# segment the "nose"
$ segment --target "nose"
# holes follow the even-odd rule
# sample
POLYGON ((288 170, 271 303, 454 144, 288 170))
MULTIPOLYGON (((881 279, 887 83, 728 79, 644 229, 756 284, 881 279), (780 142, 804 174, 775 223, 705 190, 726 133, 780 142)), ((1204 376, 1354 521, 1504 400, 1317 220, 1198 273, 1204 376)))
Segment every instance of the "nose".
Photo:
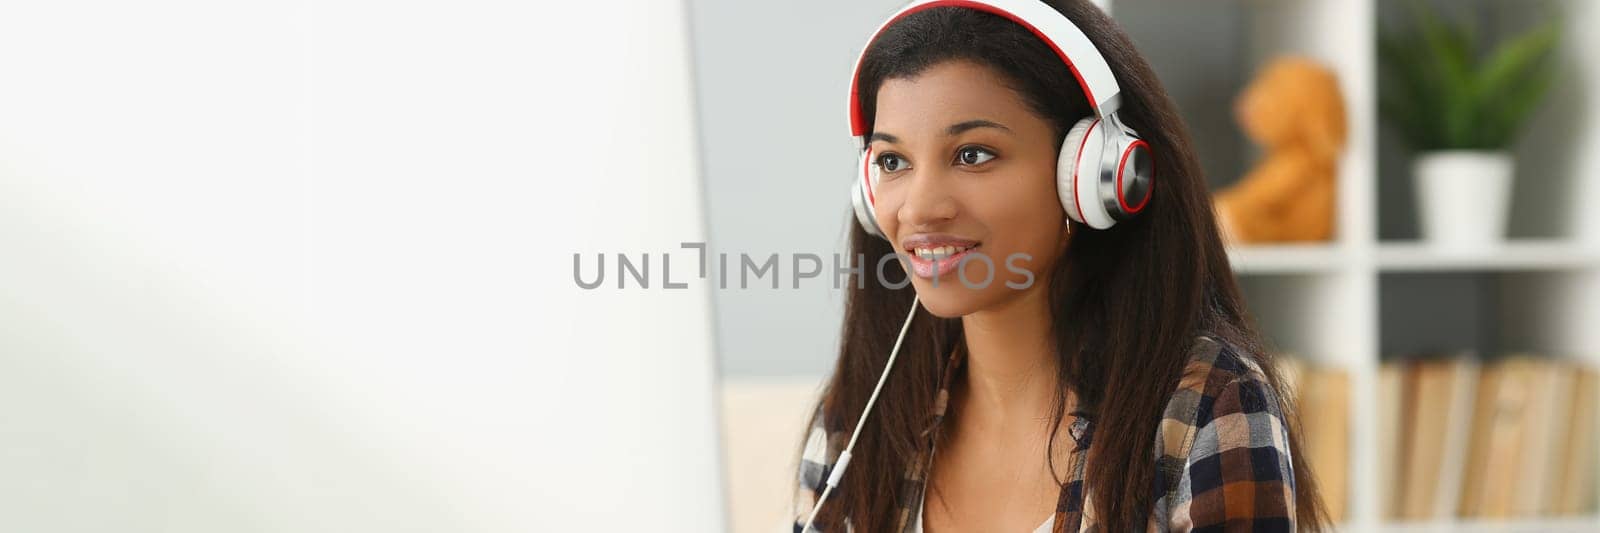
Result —
POLYGON ((941 169, 918 169, 914 176, 909 176, 911 182, 906 184, 904 200, 897 213, 897 221, 904 230, 912 231, 935 228, 956 216, 959 210, 958 203, 951 193, 948 177, 941 169))

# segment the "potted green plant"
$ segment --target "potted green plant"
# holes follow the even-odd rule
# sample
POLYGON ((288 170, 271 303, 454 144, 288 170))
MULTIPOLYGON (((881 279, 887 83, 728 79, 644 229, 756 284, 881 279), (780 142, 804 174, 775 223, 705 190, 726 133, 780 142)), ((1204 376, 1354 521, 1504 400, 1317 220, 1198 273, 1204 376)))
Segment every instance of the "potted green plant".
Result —
POLYGON ((1423 239, 1436 247, 1457 250, 1489 251, 1504 238, 1510 202, 1513 161, 1509 147, 1558 74, 1552 53, 1560 38, 1559 17, 1548 16, 1542 24, 1487 47, 1473 26, 1444 18, 1419 1, 1409 3, 1414 27, 1403 32, 1385 27, 1379 33, 1378 49, 1381 66, 1380 113, 1417 154, 1411 165, 1423 239))

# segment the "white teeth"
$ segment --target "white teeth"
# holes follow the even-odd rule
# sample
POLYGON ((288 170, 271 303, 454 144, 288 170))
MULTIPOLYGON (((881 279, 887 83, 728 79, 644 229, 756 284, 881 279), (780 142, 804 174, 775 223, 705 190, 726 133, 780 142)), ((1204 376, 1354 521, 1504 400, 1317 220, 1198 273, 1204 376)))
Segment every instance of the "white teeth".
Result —
POLYGON ((917 248, 912 251, 920 257, 929 260, 939 260, 947 258, 970 249, 972 247, 942 246, 929 248, 917 248))

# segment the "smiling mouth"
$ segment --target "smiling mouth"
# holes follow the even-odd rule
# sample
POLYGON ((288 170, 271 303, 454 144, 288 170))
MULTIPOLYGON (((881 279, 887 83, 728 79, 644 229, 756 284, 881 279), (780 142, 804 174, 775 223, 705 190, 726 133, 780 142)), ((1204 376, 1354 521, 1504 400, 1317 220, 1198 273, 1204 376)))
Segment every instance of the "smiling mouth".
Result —
POLYGON ((937 261, 950 258, 977 247, 978 243, 968 245, 954 246, 950 245, 929 247, 920 247, 912 249, 912 254, 917 258, 930 261, 937 261))
POLYGON ((925 246, 912 248, 908 258, 912 273, 921 278, 928 279, 935 279, 954 274, 960 268, 961 264, 969 255, 982 252, 976 250, 982 243, 973 243, 960 245, 925 246))

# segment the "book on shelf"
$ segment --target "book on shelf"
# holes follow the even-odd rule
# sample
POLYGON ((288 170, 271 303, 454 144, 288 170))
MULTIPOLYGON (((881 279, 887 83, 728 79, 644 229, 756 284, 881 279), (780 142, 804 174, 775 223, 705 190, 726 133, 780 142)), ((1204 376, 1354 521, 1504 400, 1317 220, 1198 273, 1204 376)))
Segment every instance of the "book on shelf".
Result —
POLYGON ((1379 450, 1377 454, 1378 469, 1377 476, 1381 517, 1394 517, 1400 514, 1402 478, 1400 474, 1401 456, 1399 450, 1405 449, 1405 420, 1403 376, 1400 365, 1385 364, 1380 366, 1377 378, 1377 434, 1379 450))
POLYGON ((1407 388, 1410 409, 1402 415, 1406 429, 1411 432, 1401 456, 1403 467, 1399 493, 1398 518, 1421 520, 1433 517, 1454 515, 1457 502, 1454 494, 1459 492, 1462 481, 1461 470, 1467 451, 1464 432, 1469 426, 1465 420, 1469 415, 1467 400, 1471 397, 1478 371, 1476 362, 1470 353, 1446 355, 1418 362, 1411 370, 1402 376, 1401 386, 1407 388))
POLYGON ((1330 514, 1336 520, 1344 518, 1347 507, 1349 483, 1350 411, 1350 382, 1348 373, 1340 369, 1317 365, 1288 352, 1278 354, 1277 361, 1289 395, 1297 407, 1306 459, 1311 466, 1330 514))
POLYGON ((1597 426, 1597 370, 1572 360, 1527 353, 1511 354, 1486 362, 1470 351, 1446 354, 1419 354, 1381 363, 1377 377, 1379 462, 1381 513, 1385 519, 1409 521, 1449 520, 1454 518, 1503 519, 1566 516, 1593 512, 1595 502, 1597 426))
POLYGON ((1596 450, 1600 437, 1596 432, 1600 426, 1596 419, 1600 412, 1600 372, 1591 367, 1578 368, 1574 378, 1571 408, 1571 422, 1560 441, 1562 448, 1560 454, 1565 460, 1564 467, 1557 472, 1554 512, 1559 515, 1574 515, 1589 512, 1596 496, 1596 484, 1600 476, 1594 475, 1600 464, 1596 450))

